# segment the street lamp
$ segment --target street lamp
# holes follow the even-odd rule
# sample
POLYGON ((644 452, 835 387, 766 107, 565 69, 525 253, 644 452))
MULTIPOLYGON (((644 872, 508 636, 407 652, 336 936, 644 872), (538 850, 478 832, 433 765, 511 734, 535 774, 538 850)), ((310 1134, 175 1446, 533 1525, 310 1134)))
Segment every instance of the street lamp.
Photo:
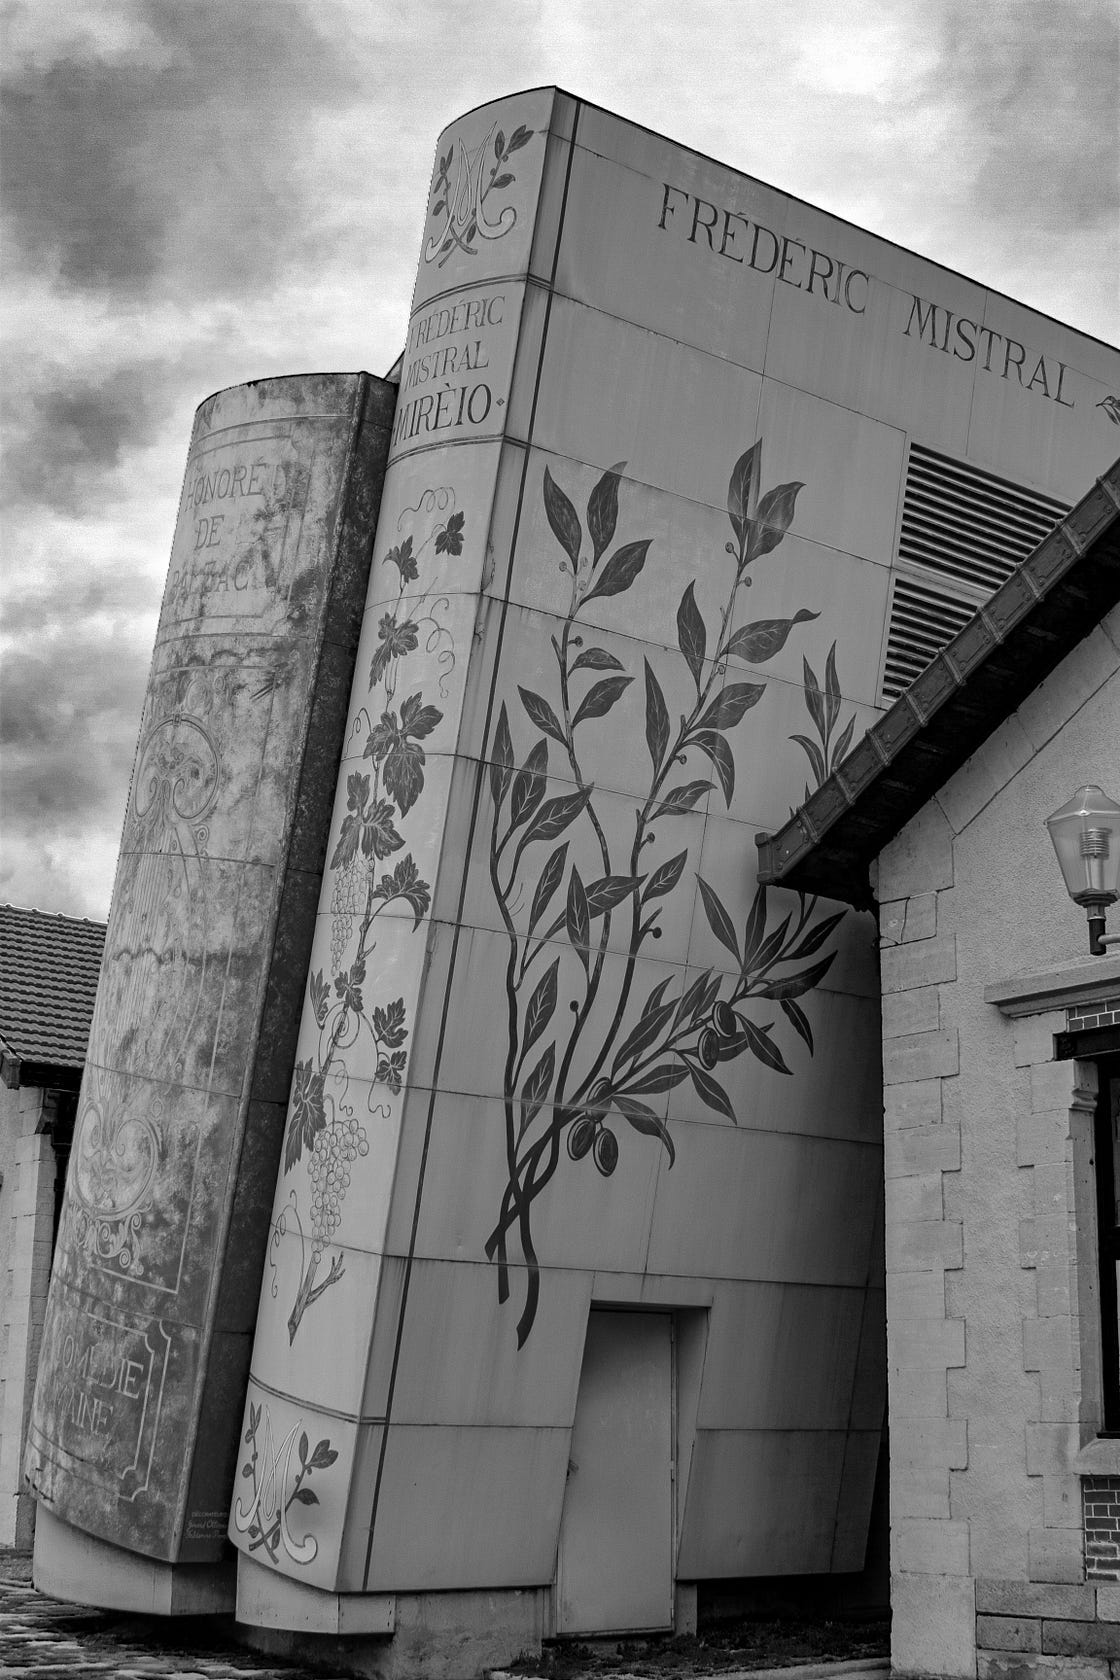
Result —
POLYGON ((1098 785, 1081 786, 1072 799, 1045 820, 1070 897, 1086 909, 1089 929, 1089 953, 1104 956, 1107 946, 1120 944, 1120 935, 1105 936, 1107 907, 1120 897, 1120 807, 1098 785))

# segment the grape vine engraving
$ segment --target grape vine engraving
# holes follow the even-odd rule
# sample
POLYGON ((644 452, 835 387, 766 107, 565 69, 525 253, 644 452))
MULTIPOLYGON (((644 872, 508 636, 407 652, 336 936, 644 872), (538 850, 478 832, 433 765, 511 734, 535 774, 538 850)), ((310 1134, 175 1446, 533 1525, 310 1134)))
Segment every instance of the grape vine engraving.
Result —
POLYGON ((403 997, 372 1000, 373 955, 390 906, 411 910, 414 933, 430 907, 431 891, 401 831, 424 790, 425 743, 444 716, 419 690, 403 693, 407 661, 420 649, 427 655, 442 699, 455 659, 453 640, 442 622, 448 599, 418 588, 424 554, 459 556, 463 551, 465 517, 448 487, 426 490, 417 507, 405 510, 415 526, 379 562, 396 574, 396 601, 380 616, 367 685, 383 695, 377 717, 363 706, 353 726, 369 769, 351 771, 347 779, 347 807, 328 863, 332 875, 330 977, 320 967, 309 976, 308 999, 319 1034, 315 1054, 296 1061, 282 1158, 285 1176, 305 1162, 308 1201, 302 1212, 299 1189, 293 1189, 273 1226, 272 1250, 290 1229, 299 1237, 301 1278, 288 1320, 289 1339, 293 1343, 305 1312, 345 1274, 342 1253, 335 1250, 322 1277, 319 1270, 336 1237, 355 1162, 369 1153, 368 1120, 388 1118, 405 1076, 410 1025, 403 997), (374 1072, 363 1116, 350 1098, 352 1054, 357 1045, 374 1072))

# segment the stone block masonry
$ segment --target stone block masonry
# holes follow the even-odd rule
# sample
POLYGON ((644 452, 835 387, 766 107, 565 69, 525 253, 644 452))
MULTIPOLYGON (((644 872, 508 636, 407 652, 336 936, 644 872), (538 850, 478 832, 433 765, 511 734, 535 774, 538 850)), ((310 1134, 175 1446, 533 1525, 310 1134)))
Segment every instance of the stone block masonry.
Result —
MULTIPOLYGON (((1100 1352, 1093 1129, 1097 1081, 1095 1063, 1056 1059, 1058 1035, 1120 1025, 1120 995, 1087 968, 1083 993, 1066 968, 1054 969, 1052 936, 1045 930, 1038 942, 1039 976, 994 980, 1001 958, 989 906, 991 851, 1040 804, 1015 786, 1034 771, 1017 725, 992 749, 978 754, 880 856, 888 1334, 891 1435, 893 1662, 898 1673, 1017 1680, 1045 1675, 1120 1678, 1120 1444, 1100 1435, 1100 1352)), ((1117 732, 1115 658, 1109 719, 1082 720, 1087 746, 1117 732)), ((1015 877, 1022 904, 1034 903, 1026 865, 1015 877)), ((1093 698, 1075 683, 1081 706, 1093 698)))

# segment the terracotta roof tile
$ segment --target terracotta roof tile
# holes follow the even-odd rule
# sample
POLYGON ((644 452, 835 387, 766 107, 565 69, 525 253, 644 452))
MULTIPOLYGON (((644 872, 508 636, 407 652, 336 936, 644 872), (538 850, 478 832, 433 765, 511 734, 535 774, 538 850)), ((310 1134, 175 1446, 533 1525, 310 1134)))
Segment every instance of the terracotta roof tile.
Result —
POLYGON ((85 1059, 106 930, 104 923, 0 904, 0 1034, 9 1052, 23 1061, 36 1061, 59 1067, 81 1069, 85 1059))

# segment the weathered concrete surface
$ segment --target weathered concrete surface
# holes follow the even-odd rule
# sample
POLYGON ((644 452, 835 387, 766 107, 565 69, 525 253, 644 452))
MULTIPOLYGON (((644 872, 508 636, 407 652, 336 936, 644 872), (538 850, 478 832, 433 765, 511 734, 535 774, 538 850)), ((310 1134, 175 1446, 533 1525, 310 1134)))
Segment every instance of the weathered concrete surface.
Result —
POLYGON ((154 1559, 201 1562, 220 1556, 227 1520, 238 1427, 305 974, 396 387, 358 374, 297 376, 233 388, 207 399, 196 418, 135 763, 60 1231, 29 1441, 27 1473, 39 1501, 67 1524, 154 1559))

